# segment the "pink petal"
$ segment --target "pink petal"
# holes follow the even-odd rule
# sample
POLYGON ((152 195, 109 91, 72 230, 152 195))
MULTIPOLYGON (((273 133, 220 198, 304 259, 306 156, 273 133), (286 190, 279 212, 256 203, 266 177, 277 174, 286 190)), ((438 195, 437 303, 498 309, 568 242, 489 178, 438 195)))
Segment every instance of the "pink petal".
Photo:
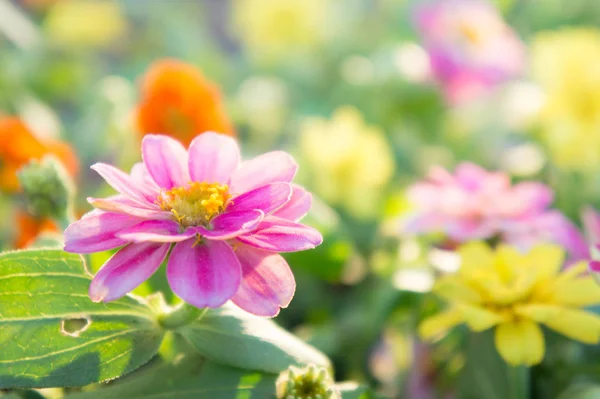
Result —
POLYGON ((240 211, 257 209, 262 211, 266 214, 273 212, 290 200, 292 193, 292 186, 288 183, 272 183, 260 187, 233 198, 226 211, 240 211))
POLYGON ((126 244, 128 242, 115 236, 117 232, 134 225, 140 223, 141 219, 124 214, 109 213, 98 210, 93 210, 85 215, 79 220, 69 225, 64 233, 65 239, 65 245, 64 250, 68 252, 79 253, 91 253, 112 249, 126 244))
POLYGON ((189 182, 188 166, 188 155, 186 150, 180 142, 167 136, 159 135, 145 135, 142 142, 142 155, 144 163, 153 179, 159 187, 166 189, 183 186, 189 182))
POLYGON ((242 162, 239 168, 233 172, 230 181, 230 190, 232 193, 241 194, 270 183, 279 182, 291 182, 297 170, 298 166, 292 157, 288 153, 281 151, 274 151, 259 156, 249 161, 242 162))
POLYGON ((191 143, 189 149, 189 171, 192 181, 227 184, 232 173, 238 167, 240 160, 240 155, 238 146, 235 140, 228 136, 211 132, 206 132, 196 137, 191 143))
POLYGON ((135 288, 150 277, 158 268, 166 257, 170 245, 151 243, 143 243, 141 244, 131 244, 123 248, 113 255, 102 267, 93 279, 89 289, 89 295, 92 300, 96 302, 102 301, 107 302, 120 298, 135 288))
POLYGON ((207 229, 202 226, 198 226, 194 228, 197 233, 208 238, 218 240, 227 240, 250 232, 256 229, 260 224, 264 217, 264 213, 259 210, 250 210, 246 211, 238 211, 225 213, 214 218, 211 222, 212 230, 207 229))
POLYGON ((115 190, 146 207, 158 208, 153 201, 155 200, 158 193, 156 191, 142 183, 136 181, 133 177, 110 165, 102 163, 96 163, 90 167, 103 177, 109 185, 111 185, 115 190))
POLYGON ((522 182, 517 184, 513 187, 511 196, 516 200, 520 202, 520 206, 522 214, 529 213, 538 213, 548 208, 554 199, 554 194, 551 188, 542 183, 534 182, 522 182))
POLYGON ((198 308, 209 307, 213 308, 221 306, 235 294, 240 286, 241 274, 241 265, 232 248, 226 242, 205 240, 207 241, 194 246, 195 240, 191 239, 176 244, 171 253, 167 267, 167 278, 172 289, 180 298, 198 308))
POLYGON ((190 238, 196 235, 195 231, 189 229, 184 232, 180 232, 180 227, 178 223, 173 221, 159 220, 148 220, 134 226, 124 229, 117 234, 118 237, 129 242, 136 242, 136 243, 149 241, 154 242, 160 242, 164 243, 169 242, 179 242, 190 238))
POLYGON ((154 193, 159 194, 160 188, 152 178, 148 171, 148 170, 143 162, 139 162, 134 164, 132 168, 130 173, 131 177, 135 180, 137 184, 144 184, 152 189, 154 193))
POLYGON ((594 261, 590 261, 589 266, 590 271, 595 272, 600 272, 600 261, 592 260, 594 261))
POLYGON ((479 165, 469 162, 461 162, 455 169, 455 175, 456 179, 460 185, 467 189, 471 188, 475 188, 479 187, 481 183, 485 181, 490 173, 479 165))
POLYGON ((288 306, 294 294, 296 285, 293 274, 284 258, 277 254, 272 253, 248 247, 240 244, 235 251, 242 267, 242 279, 239 289, 232 300, 235 304, 246 311, 259 316, 273 317, 277 315, 280 309, 288 306))
MULTIPOLYGON (((584 260, 588 260, 590 257, 590 249, 584 235, 574 223, 559 211, 554 210, 546 213, 549 225, 546 232, 553 236, 552 241, 562 246, 568 253, 570 262, 584 260), (554 219, 554 223, 550 221, 554 219)), ((532 224, 535 222, 531 221, 529 222, 532 224)))
POLYGON ((293 221, 297 221, 303 218, 309 211, 312 205, 312 194, 301 187, 296 185, 292 185, 292 195, 289 201, 285 203, 282 207, 273 213, 274 216, 293 221))
POLYGON ((586 235, 591 243, 596 243, 600 242, 600 215, 592 206, 588 206, 583 209, 581 217, 586 235))
POLYGON ((125 214, 136 217, 147 219, 172 220, 174 216, 171 212, 153 209, 150 209, 141 207, 139 203, 120 196, 113 196, 115 197, 103 198, 94 198, 88 197, 88 202, 96 208, 109 212, 125 214))
POLYGON ((268 251, 277 252, 293 252, 311 249, 322 243, 322 236, 318 231, 310 227, 273 216, 270 216, 262 222, 257 230, 237 238, 240 241, 248 245, 268 251))
POLYGON ((588 245, 583 235, 574 224, 558 210, 551 210, 539 215, 522 220, 512 221, 508 221, 500 225, 503 236, 503 241, 523 249, 528 249, 541 242, 549 242, 558 244, 568 252, 570 262, 589 258, 589 250, 588 245))

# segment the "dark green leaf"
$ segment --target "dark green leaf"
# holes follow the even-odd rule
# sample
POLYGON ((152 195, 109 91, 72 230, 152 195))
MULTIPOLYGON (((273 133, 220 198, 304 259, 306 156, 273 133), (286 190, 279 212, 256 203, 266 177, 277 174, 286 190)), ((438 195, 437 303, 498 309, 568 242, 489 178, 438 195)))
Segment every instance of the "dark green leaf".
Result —
POLYGON ((87 293, 91 277, 86 273, 81 256, 56 250, 29 250, 0 254, 0 348, 0 388, 17 387, 44 387, 79 386, 120 376, 141 366, 155 355, 164 335, 147 307, 129 296, 107 304, 91 302, 87 293))
POLYGON ((275 390, 275 376, 241 370, 216 364, 196 355, 178 359, 171 363, 156 365, 125 381, 118 382, 105 388, 94 391, 67 396, 71 399, 113 399, 117 398, 138 399, 196 399, 200 398, 221 399, 261 399, 274 398, 275 390))
POLYGON ((223 364, 248 369, 276 373, 283 371, 291 365, 301 365, 312 364, 330 367, 330 362, 325 355, 275 324, 272 320, 254 316, 233 307, 227 306, 219 309, 209 310, 199 321, 181 328, 177 331, 190 342, 201 354, 214 361, 223 364))

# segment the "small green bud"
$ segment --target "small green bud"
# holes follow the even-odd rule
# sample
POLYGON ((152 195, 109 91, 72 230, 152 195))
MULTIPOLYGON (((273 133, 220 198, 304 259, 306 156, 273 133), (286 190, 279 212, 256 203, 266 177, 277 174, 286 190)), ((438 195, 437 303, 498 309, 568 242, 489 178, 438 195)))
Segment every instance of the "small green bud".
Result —
POLYGON ((46 156, 40 161, 32 161, 20 169, 18 173, 19 181, 24 193, 29 212, 33 215, 40 218, 52 218, 65 225, 72 216, 72 205, 74 193, 74 186, 70 177, 61 163, 54 156, 46 156))
POLYGON ((276 382, 276 393, 278 399, 341 399, 340 393, 335 389, 333 380, 325 368, 318 367, 314 365, 309 365, 308 367, 301 369, 292 366, 281 373, 276 382))

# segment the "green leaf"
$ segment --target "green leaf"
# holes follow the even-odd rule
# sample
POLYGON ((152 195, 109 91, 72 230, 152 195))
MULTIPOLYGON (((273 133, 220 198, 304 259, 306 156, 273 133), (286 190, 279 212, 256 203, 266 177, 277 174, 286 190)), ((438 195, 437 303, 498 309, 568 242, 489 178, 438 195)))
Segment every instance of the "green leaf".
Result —
POLYGON ((80 386, 117 377, 136 369, 148 361, 156 354, 163 337, 163 333, 147 306, 129 296, 106 304, 92 302, 86 294, 92 277, 86 273, 82 259, 79 255, 66 253, 59 250, 28 250, 0 254, 0 360, 0 388, 80 386))
POLYGON ((575 384, 564 391, 558 396, 558 399, 595 399, 600 397, 600 385, 594 384, 590 384, 578 383, 580 384, 575 384))
POLYGON ((141 371, 136 375, 96 391, 81 393, 68 396, 67 399, 112 399, 117 398, 140 399, 145 398, 168 399, 195 399, 200 398, 223 399, 252 399, 274 398, 275 392, 275 376, 241 370, 219 365, 197 355, 183 357, 170 363, 156 365, 141 371))
POLYGON ((232 306, 227 306, 217 309, 211 309, 198 321, 180 328, 176 331, 187 339, 201 354, 214 361, 223 364, 247 369, 278 373, 293 365, 302 365, 313 364, 327 367, 331 367, 329 360, 325 355, 277 325, 272 320, 254 316, 232 306))

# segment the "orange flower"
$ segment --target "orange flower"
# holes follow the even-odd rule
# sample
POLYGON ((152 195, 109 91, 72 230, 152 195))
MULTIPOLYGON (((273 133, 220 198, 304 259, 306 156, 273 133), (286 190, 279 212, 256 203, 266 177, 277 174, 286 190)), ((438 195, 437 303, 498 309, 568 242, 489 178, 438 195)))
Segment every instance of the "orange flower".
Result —
POLYGON ((11 117, 0 118, 0 189, 9 192, 15 192, 19 190, 19 185, 17 175, 17 171, 31 160, 38 160, 47 154, 53 154, 64 164, 68 172, 73 176, 77 173, 78 167, 78 161, 73 151, 69 145, 65 143, 56 141, 50 141, 44 142, 37 139, 23 122, 17 118, 11 117))
POLYGON ((14 248, 20 249, 24 248, 30 244, 43 232, 55 232, 59 230, 55 222, 47 218, 36 218, 24 211, 18 211, 16 216, 17 220, 17 236, 14 242, 14 248))
POLYGON ((198 134, 208 131, 212 131, 229 135, 235 135, 232 125, 225 112, 219 91, 215 84, 207 80, 199 70, 193 66, 177 60, 166 59, 153 63, 143 78, 141 89, 142 100, 137 110, 136 121, 138 130, 143 135, 151 133, 167 134, 179 140, 186 145, 198 134))

